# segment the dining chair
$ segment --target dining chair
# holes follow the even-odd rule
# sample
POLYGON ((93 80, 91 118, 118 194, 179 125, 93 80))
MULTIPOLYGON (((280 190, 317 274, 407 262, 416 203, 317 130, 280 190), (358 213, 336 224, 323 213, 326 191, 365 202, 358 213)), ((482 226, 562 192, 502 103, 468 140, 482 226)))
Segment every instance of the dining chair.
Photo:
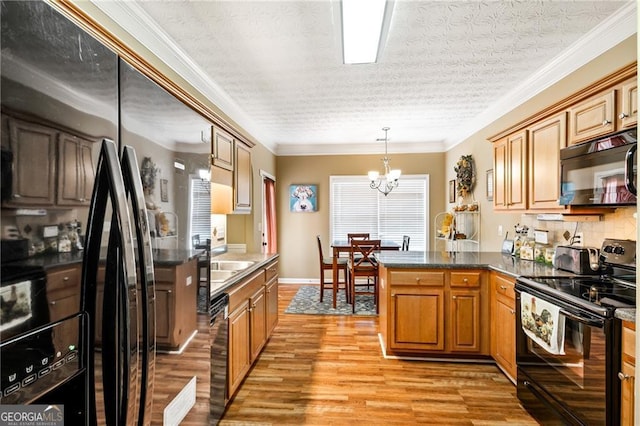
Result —
POLYGON ((351 242, 352 239, 357 239, 361 240, 366 239, 370 239, 370 233, 348 233, 347 236, 348 241, 351 242))
POLYGON ((377 314, 379 309, 378 298, 378 264, 374 256, 375 253, 380 251, 381 240, 365 240, 351 239, 351 250, 349 253, 349 259, 348 266, 350 282, 350 291, 353 312, 355 313, 356 296, 366 294, 373 295, 377 314), (363 277, 368 280, 360 285, 356 282, 358 277, 363 277), (366 284, 367 290, 358 290, 358 287, 364 287, 366 284))
POLYGON ((403 251, 408 251, 409 249, 410 236, 406 235, 404 235, 401 249, 403 251))
MULTIPOLYGON (((324 257, 324 253, 322 247, 321 239, 319 235, 317 235, 317 240, 319 256, 320 272, 320 302, 322 302, 325 288, 333 290, 333 281, 325 282, 325 271, 333 271, 333 257, 324 257)), ((347 258, 337 258, 338 274, 338 280, 337 287, 339 292, 341 283, 344 285, 345 292, 345 296, 347 303, 350 303, 351 298, 349 289, 347 264, 348 260, 347 258), (344 281, 340 281, 340 271, 343 272, 344 281)))

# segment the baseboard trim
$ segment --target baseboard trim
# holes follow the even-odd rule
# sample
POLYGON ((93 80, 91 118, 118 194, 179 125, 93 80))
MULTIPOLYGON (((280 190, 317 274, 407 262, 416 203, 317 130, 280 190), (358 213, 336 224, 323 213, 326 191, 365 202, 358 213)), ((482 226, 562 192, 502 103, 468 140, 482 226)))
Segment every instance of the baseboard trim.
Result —
POLYGON ((278 281, 279 284, 312 284, 319 285, 319 279, 305 278, 279 278, 278 281))
POLYGON ((446 362, 469 363, 477 363, 492 364, 496 364, 494 360, 488 359, 483 359, 451 358, 433 357, 411 356, 401 356, 391 355, 387 354, 382 335, 378 332, 378 337, 382 353, 384 359, 407 360, 416 361, 427 361, 446 362))

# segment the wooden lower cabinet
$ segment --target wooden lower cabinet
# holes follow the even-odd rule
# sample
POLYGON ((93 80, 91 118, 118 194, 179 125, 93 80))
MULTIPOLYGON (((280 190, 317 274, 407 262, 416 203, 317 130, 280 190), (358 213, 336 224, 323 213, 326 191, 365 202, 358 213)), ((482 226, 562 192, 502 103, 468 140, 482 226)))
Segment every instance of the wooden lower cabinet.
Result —
MULTIPOLYGON (((46 288, 50 319, 51 322, 65 318, 80 311, 81 295, 81 265, 70 265, 48 270, 46 288)), ((52 332, 53 343, 55 348, 65 353, 70 344, 78 345, 79 331, 77 327, 77 323, 72 321, 65 321, 52 332)))
POLYGON ((256 271, 234 286, 228 291, 229 297, 229 311, 228 324, 229 330, 227 399, 230 400, 235 394, 252 365, 256 361, 274 329, 278 320, 277 262, 273 262, 266 266, 256 271))
POLYGON ((380 273, 381 298, 380 307, 380 328, 386 351, 391 353, 426 354, 456 354, 489 355, 489 341, 488 328, 482 326, 488 322, 489 315, 488 302, 488 288, 485 271, 460 270, 452 272, 447 270, 399 269, 395 270, 382 267, 380 273))
POLYGON ((495 272, 491 272, 491 354, 498 366, 508 377, 515 384, 517 375, 516 358, 516 320, 515 315, 516 311, 515 306, 515 278, 495 272))
POLYGON ((233 395, 240 385, 251 366, 250 339, 250 324, 249 301, 245 300, 230 313, 228 320, 229 341, 228 354, 228 386, 229 398, 233 395))
POLYGON ((618 376, 621 381, 621 419, 620 424, 623 426, 630 426, 634 425, 634 408, 635 400, 634 396, 635 376, 635 323, 624 321, 622 329, 622 351, 621 370, 618 376))

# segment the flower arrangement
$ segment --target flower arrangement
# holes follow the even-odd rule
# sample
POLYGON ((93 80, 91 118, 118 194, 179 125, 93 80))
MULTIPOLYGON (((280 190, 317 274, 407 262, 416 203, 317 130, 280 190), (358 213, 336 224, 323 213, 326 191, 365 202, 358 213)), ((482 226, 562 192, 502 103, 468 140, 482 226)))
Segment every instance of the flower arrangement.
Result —
POLYGON ((465 197, 471 193, 474 185, 474 175, 472 155, 462 155, 453 169, 456 173, 457 181, 456 185, 457 194, 462 197, 465 197))
POLYGON ((141 175, 142 186, 145 193, 149 194, 153 193, 154 187, 155 187, 156 175, 159 170, 153 162, 150 157, 144 157, 142 162, 140 171, 141 175))

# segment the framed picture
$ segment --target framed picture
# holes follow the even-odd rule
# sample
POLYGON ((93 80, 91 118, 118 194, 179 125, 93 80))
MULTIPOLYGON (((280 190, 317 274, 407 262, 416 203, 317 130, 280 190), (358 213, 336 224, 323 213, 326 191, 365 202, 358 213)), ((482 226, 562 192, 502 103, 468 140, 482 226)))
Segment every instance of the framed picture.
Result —
POLYGON ((317 185, 309 184, 294 184, 290 186, 289 192, 290 198, 290 212, 317 212, 317 185))
POLYGON ((493 183, 493 169, 491 169, 486 171, 486 192, 487 200, 489 201, 493 201, 494 194, 493 183))
POLYGON ((166 179, 161 179, 160 182, 160 189, 161 201, 164 202, 168 202, 168 180, 166 179))
POLYGON ((456 192, 456 181, 455 179, 449 181, 449 203, 453 203, 455 202, 456 192))

